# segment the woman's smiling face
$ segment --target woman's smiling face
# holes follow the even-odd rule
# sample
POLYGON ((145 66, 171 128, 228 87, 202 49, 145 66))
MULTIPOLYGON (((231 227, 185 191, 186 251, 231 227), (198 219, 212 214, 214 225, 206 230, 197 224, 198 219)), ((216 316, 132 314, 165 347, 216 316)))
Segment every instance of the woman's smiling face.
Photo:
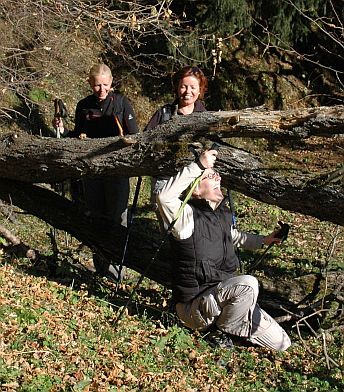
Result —
POLYGON ((94 94, 99 100, 105 100, 108 94, 111 89, 112 82, 112 78, 110 75, 106 75, 100 74, 102 75, 97 75, 90 79, 89 82, 94 94))
POLYGON ((200 87, 199 82, 197 78, 193 76, 184 76, 179 82, 177 91, 179 100, 179 106, 182 107, 193 105, 198 98, 200 94, 200 87))

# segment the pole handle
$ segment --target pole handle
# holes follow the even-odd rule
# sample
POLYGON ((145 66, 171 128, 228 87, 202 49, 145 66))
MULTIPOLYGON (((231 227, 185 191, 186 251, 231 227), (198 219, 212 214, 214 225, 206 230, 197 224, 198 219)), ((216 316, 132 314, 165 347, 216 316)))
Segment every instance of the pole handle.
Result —
MULTIPOLYGON (((194 156, 196 161, 199 159, 199 153, 196 149, 194 145, 190 145, 188 148, 189 151, 193 153, 194 156)), ((209 149, 210 150, 214 150, 218 151, 220 149, 221 145, 219 143, 215 142, 213 142, 213 143, 209 149)))
POLYGON ((290 228, 290 225, 286 223, 281 222, 283 221, 278 221, 278 223, 280 226, 281 227, 275 235, 275 237, 281 239, 281 242, 283 242, 286 240, 287 240, 290 228))

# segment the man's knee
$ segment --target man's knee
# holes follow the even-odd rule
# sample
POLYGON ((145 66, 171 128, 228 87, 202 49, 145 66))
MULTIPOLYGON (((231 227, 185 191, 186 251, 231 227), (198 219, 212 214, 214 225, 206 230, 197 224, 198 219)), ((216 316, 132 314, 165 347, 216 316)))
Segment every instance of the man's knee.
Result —
POLYGON ((218 285, 218 292, 220 296, 225 297, 232 296, 230 297, 246 295, 251 294, 255 300, 258 296, 259 288, 258 280, 254 276, 248 275, 240 275, 226 280, 222 282, 218 285))
POLYGON ((242 275, 238 277, 241 278, 241 284, 246 285, 252 287, 252 288, 255 292, 259 292, 258 291, 259 284, 257 278, 251 275, 242 275))

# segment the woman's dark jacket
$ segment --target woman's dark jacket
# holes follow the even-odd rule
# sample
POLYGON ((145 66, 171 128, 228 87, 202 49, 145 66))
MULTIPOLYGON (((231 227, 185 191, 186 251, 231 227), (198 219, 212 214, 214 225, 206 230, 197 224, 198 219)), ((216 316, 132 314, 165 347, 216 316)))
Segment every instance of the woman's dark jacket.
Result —
POLYGON ((85 133, 88 138, 100 138, 111 137, 120 135, 118 124, 115 117, 117 117, 122 127, 125 134, 133 134, 138 132, 136 121, 133 109, 128 99, 124 96, 118 93, 110 92, 104 101, 99 101, 95 95, 90 95, 78 102, 75 114, 75 127, 73 132, 70 132, 69 137, 79 137, 81 133, 85 133))
MULTIPOLYGON (((171 104, 167 104, 165 105, 155 112, 151 119, 145 128, 144 131, 148 131, 165 122, 171 119, 172 116, 176 114, 180 114, 182 113, 178 113, 178 99, 171 104)), ((194 111, 192 112, 203 112, 207 110, 201 101, 197 100, 194 105, 194 111)))

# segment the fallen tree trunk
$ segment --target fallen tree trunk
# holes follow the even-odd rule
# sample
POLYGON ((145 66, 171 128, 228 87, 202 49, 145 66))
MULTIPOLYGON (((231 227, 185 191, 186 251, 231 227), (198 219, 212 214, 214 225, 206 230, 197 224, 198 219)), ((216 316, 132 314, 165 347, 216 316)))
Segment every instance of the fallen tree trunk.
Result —
POLYGON ((328 168, 327 172, 316 175, 312 173, 305 173, 304 169, 291 168, 289 162, 283 162, 282 157, 275 158, 274 164, 267 155, 265 161, 252 154, 230 146, 227 141, 232 137, 263 138, 273 141, 309 138, 313 135, 331 137, 335 134, 344 134, 344 105, 331 108, 326 107, 283 112, 248 109, 238 112, 208 112, 195 114, 188 116, 179 116, 149 132, 133 136, 130 140, 115 138, 81 140, 69 139, 60 140, 30 136, 26 134, 9 134, 0 141, 0 177, 30 183, 50 183, 87 176, 118 175, 132 176, 157 175, 162 173, 173 175, 176 169, 191 161, 193 157, 188 151, 188 146, 196 141, 207 147, 214 141, 222 144, 216 166, 222 177, 223 185, 261 201, 279 206, 283 209, 308 215, 344 226, 344 195, 342 183, 337 184, 333 181, 343 178, 344 168, 336 166, 328 168))
MULTIPOLYGON (((8 180, 0 180, 0 198, 19 207, 43 220, 57 229, 66 231, 90 248, 115 263, 121 261, 126 230, 123 226, 114 226, 111 220, 104 216, 92 215, 78 208, 73 202, 44 187, 8 180)), ((143 272, 155 251, 152 239, 140 226, 140 222, 136 219, 136 223, 131 233, 128 248, 127 266, 139 272, 143 272)), ((148 277, 166 286, 170 286, 169 259, 162 255, 161 259, 150 269, 148 277)))
MULTIPOLYGON (((205 144, 211 145, 211 141, 222 142, 223 155, 239 161, 243 159, 239 151, 227 150, 226 140, 234 137, 247 138, 264 138, 270 141, 303 139, 313 136, 333 137, 335 135, 344 134, 344 106, 324 107, 283 112, 252 109, 248 109, 238 112, 209 112, 197 113, 187 116, 178 116, 149 132, 133 135, 128 146, 122 138, 90 139, 85 140, 44 138, 21 133, 5 135, 0 142, 0 177, 32 183, 38 182, 53 183, 69 178, 78 178, 82 176, 107 175, 122 176, 155 175, 168 172, 173 174, 178 166, 185 163, 188 144, 200 140, 205 144)), ((242 162, 251 165, 249 153, 242 162)))

